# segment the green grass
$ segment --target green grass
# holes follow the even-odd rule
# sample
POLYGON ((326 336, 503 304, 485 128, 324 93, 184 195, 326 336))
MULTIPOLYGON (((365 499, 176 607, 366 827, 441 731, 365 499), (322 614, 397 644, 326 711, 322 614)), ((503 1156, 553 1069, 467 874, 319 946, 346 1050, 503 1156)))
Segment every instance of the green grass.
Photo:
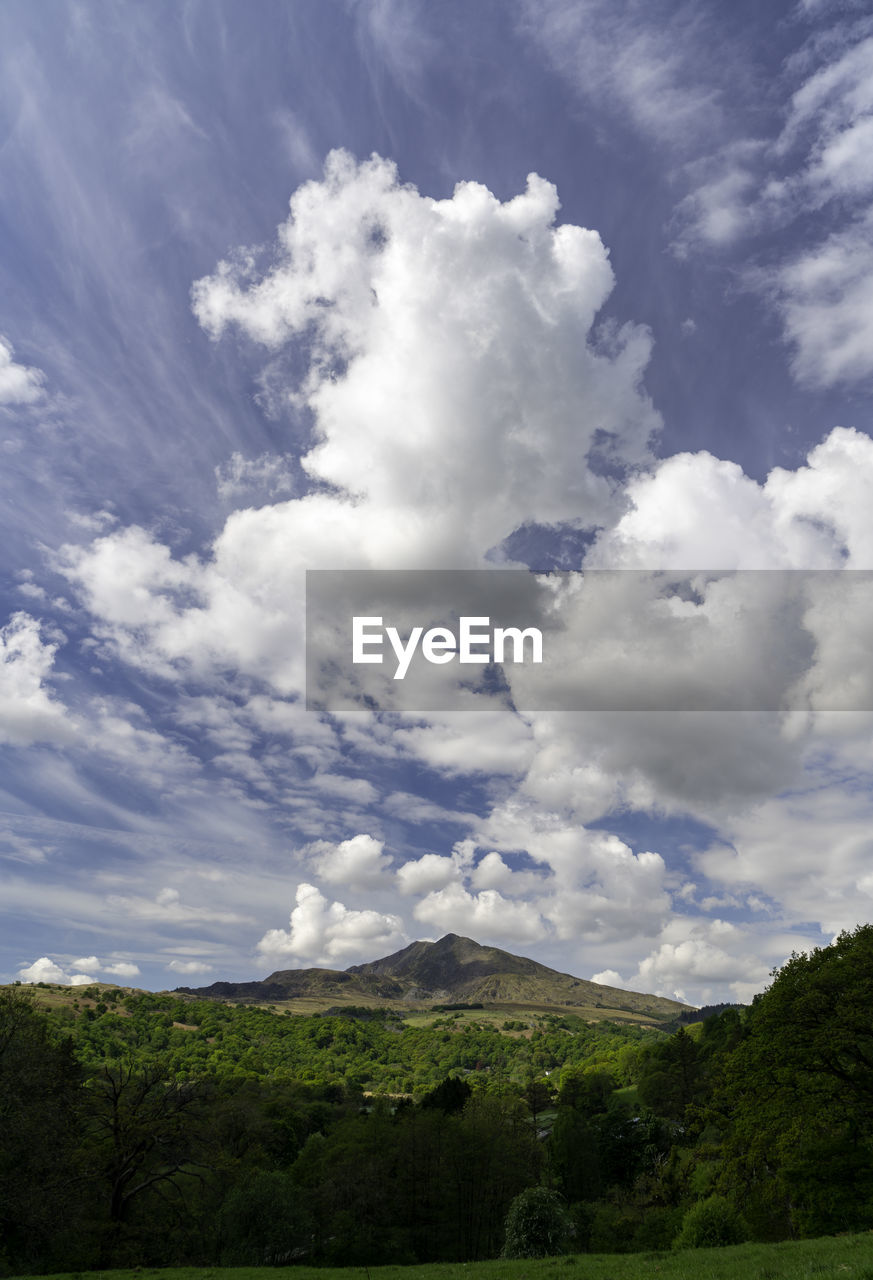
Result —
POLYGON ((417 1266, 326 1268, 194 1268, 115 1270, 86 1273, 65 1273, 52 1280, 650 1280, 855 1280, 873 1280, 873 1232, 767 1245, 751 1244, 717 1249, 618 1255, 582 1255, 536 1260, 502 1261, 462 1264, 436 1264, 417 1266))

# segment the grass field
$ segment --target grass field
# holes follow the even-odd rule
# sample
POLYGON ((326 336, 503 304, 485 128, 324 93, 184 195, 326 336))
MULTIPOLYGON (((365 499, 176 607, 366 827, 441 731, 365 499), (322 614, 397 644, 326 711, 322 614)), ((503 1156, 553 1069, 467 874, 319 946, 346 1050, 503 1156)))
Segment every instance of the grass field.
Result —
POLYGON ((327 1268, 196 1268, 119 1270, 87 1273, 63 1273, 52 1280, 649 1280, 849 1280, 873 1280, 873 1232, 777 1244, 749 1244, 719 1249, 620 1255, 580 1255, 539 1260, 495 1261, 465 1264, 437 1264, 418 1266, 327 1268))

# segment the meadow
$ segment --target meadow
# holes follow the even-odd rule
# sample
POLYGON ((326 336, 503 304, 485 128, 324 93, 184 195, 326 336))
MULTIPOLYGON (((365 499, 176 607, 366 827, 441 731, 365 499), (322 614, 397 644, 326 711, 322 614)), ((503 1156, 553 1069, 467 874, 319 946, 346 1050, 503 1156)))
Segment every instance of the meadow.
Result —
POLYGON ((118 1270, 61 1273, 49 1280, 651 1280, 873 1280, 873 1232, 771 1244, 747 1244, 722 1248, 628 1254, 569 1255, 554 1258, 404 1266, 326 1268, 300 1267, 185 1268, 118 1270))

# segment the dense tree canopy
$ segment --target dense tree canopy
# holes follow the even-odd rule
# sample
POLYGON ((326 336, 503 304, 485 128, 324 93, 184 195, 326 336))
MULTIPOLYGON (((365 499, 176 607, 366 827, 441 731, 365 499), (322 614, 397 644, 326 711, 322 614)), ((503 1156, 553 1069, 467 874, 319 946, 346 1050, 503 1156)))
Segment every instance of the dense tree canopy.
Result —
POLYGON ((124 1265, 310 1263, 357 1265, 496 1257, 507 1243, 507 1212, 515 1204, 514 1230, 557 1247, 549 1222, 582 1251, 648 1250, 751 1235, 765 1240, 873 1227, 873 927, 865 926, 810 954, 792 956, 748 1010, 727 1007, 675 1034, 536 1012, 499 1020, 485 1010, 447 1010, 429 1026, 405 1024, 394 1012, 345 1010, 304 1017, 171 995, 88 990, 49 993, 51 1010, 22 988, 0 990, 0 1274, 124 1265))

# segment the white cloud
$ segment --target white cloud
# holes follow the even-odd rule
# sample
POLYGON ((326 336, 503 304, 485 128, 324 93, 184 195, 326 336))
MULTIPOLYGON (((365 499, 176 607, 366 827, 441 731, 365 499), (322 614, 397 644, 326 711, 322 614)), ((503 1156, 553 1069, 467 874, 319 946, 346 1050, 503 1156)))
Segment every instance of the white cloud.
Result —
POLYGON ((97 970, 116 977, 135 977, 140 975, 141 971, 136 964, 126 961, 101 961, 95 954, 87 957, 80 958, 72 961, 72 968, 77 969, 97 970))
POLYGON ((21 967, 18 972, 19 980, 25 983, 32 984, 40 982, 61 985, 77 986, 89 984, 95 980, 87 974, 79 973, 68 974, 63 968, 47 957, 43 956, 28 966, 21 967))
MULTIPOLYGON (((869 918, 873 904, 868 875, 873 844, 870 832, 873 815, 869 787, 847 787, 827 769, 805 790, 774 797, 734 815, 723 825, 732 847, 720 846, 699 854, 695 862, 712 883, 723 885, 731 892, 758 891, 779 905, 780 914, 786 921, 819 921, 824 933, 833 934, 869 918)), ((869 761, 862 759, 858 773, 867 782, 870 777, 869 761)), ((854 752, 848 750, 846 764, 850 765, 854 752)), ((865 736, 869 753, 869 727, 865 736)))
POLYGON ((367 834, 360 834, 337 844, 322 841, 310 846, 307 852, 309 860, 320 878, 330 884, 342 884, 353 890, 383 885, 391 864, 391 857, 383 853, 384 843, 367 834))
POLYGON ((621 977, 619 973, 613 969, 606 969, 592 975, 590 980, 601 985, 624 989, 628 989, 627 985, 621 977))
MULTIPOLYGON (((278 264, 260 278, 252 262, 225 264, 194 287, 195 313, 214 338, 234 325, 272 351, 306 332, 312 359, 298 396, 313 414, 315 443, 301 463, 317 490, 295 500, 233 512, 205 559, 175 559, 155 537, 136 527, 111 532, 87 545, 66 548, 58 561, 95 618, 95 634, 128 661, 162 677, 234 667, 288 696, 304 689, 301 621, 304 568, 484 565, 487 553, 526 521, 592 526, 607 520, 616 500, 615 486, 586 461, 595 439, 610 438, 617 462, 643 463, 659 419, 638 385, 651 348, 647 332, 626 325, 598 347, 591 339, 591 323, 614 285, 607 253, 596 232, 570 225, 554 226, 558 203, 554 187, 533 174, 524 193, 503 204, 479 183, 460 183, 450 199, 432 200, 399 183, 393 164, 375 157, 358 166, 347 153, 329 156, 323 181, 306 183, 292 196, 290 220, 280 229, 278 264)), ((504 768, 519 768, 525 744, 503 742, 504 768)))
POLYGON ((179 891, 165 886, 153 900, 131 895, 110 895, 106 902, 113 910, 131 918, 157 922, 174 923, 209 923, 230 924, 251 923, 251 917, 241 913, 185 904, 181 899, 179 891))
POLYGON ((185 975, 193 975, 210 972, 214 966, 202 961, 192 960, 185 961, 174 959, 165 966, 171 971, 185 975))
POLYGON ((793 368, 801 384, 818 387, 860 382, 873 375, 873 247, 873 208, 863 217, 776 269, 771 278, 779 303, 787 338, 794 348, 793 368))
POLYGON ((7 624, 0 629, 0 742, 20 744, 42 741, 69 743, 74 739, 77 731, 76 723, 62 703, 56 699, 47 687, 59 641, 43 642, 39 622, 25 612, 16 612, 7 624))
POLYGON ((407 861, 396 870, 396 878, 400 892, 404 894, 421 894, 443 889, 451 883, 460 879, 462 871, 456 858, 429 853, 417 859, 407 861))
POLYGON ((636 855, 616 837, 610 836, 590 841, 588 853, 580 858, 575 877, 564 871, 554 894, 541 905, 559 938, 568 940, 582 936, 590 943, 607 944, 633 936, 639 939, 656 935, 670 915, 673 905, 665 886, 666 866, 658 852, 644 852, 636 855), (579 887, 572 887, 574 877, 579 887))
POLYGON ((685 931, 689 935, 677 941, 664 941, 644 958, 629 982, 630 989, 685 999, 684 992, 690 990, 697 992, 701 1003, 710 1002, 718 991, 727 987, 736 999, 743 1001, 766 986, 771 966, 760 957, 761 940, 751 947, 748 931, 719 921, 697 924, 677 922, 674 932, 685 931))
MULTIPOLYGON (((302 577, 306 566, 484 565, 488 551, 525 520, 604 527, 589 563, 619 567, 861 567, 873 561, 868 495, 873 481, 873 441, 856 431, 834 431, 795 473, 777 469, 761 484, 710 454, 683 454, 655 463, 646 452, 657 419, 639 387, 649 338, 629 329, 611 352, 592 342, 591 323, 613 284, 606 250, 593 232, 554 226, 558 199, 549 184, 532 178, 525 194, 503 204, 478 184, 461 184, 450 199, 431 200, 399 184, 393 166, 376 158, 360 166, 337 153, 324 176, 295 193, 274 268, 259 276, 253 262, 221 267, 194 290, 198 317, 214 337, 234 326, 272 351, 311 337, 312 363, 295 396, 313 417, 313 444, 303 463, 314 489, 304 497, 234 512, 204 555, 175 558, 153 532, 123 528, 66 551, 65 568, 91 612, 99 645, 154 675, 235 676, 233 696, 202 696, 179 707, 179 726, 200 729, 221 752, 214 762, 279 796, 302 832, 335 837, 310 849, 307 875, 331 885, 384 889, 377 910, 330 900, 311 884, 300 885, 288 928, 264 933, 258 950, 275 961, 368 959, 403 942, 403 923, 391 910, 389 860, 376 834, 340 839, 348 830, 380 832, 384 813, 411 822, 453 821, 474 832, 482 858, 426 853, 399 866, 395 887, 417 899, 412 915, 430 927, 510 941, 608 947, 612 972, 630 973, 648 947, 647 981, 716 983, 725 939, 665 935, 672 883, 664 858, 585 828, 615 807, 694 813, 723 827, 729 812, 796 784, 808 745, 808 727, 794 735, 779 718, 540 713, 522 718, 508 711, 436 716, 412 726, 366 714, 329 727, 302 707, 302 577), (382 761, 405 755, 449 776, 478 773, 487 779, 494 810, 483 821, 404 794, 389 796, 372 825, 355 810, 380 802, 372 783, 345 774, 344 750, 382 761), (617 458, 635 464, 624 492, 587 466, 594 424, 615 434, 617 458), (269 761, 252 758, 259 731, 283 737, 269 761), (308 762, 299 780, 283 755, 286 741, 308 762), (527 852, 537 870, 513 871, 509 854, 527 852)), ((162 924, 243 922, 235 911, 184 904, 177 890, 112 900, 125 915, 162 924)), ((819 610, 817 681, 839 683, 849 660, 819 610)), ((110 713, 119 752, 150 757, 156 776, 164 744, 141 727, 127 739, 110 713)), ((747 636, 725 659, 739 674, 760 679, 760 650, 747 636)), ((225 474, 268 487, 280 472, 266 455, 225 474)), ((680 679, 688 679, 686 654, 665 648, 662 657, 680 679)), ((712 619, 725 595, 713 590, 700 608, 712 619)), ((755 885, 778 898, 781 881, 763 873, 755 885)), ((638 629, 654 650, 665 638, 638 629)), ((849 879, 837 891, 843 911, 849 879)))
POLYGON ((472 705, 468 714, 431 712, 426 723, 410 728, 398 728, 394 735, 395 743, 432 768, 450 776, 468 774, 519 774, 529 767, 534 753, 529 727, 522 718, 505 707, 488 710, 472 705))
POLYGON ((478 862, 471 874, 471 882, 479 890, 492 889, 501 890, 506 893, 516 894, 531 890, 537 883, 536 877, 515 872, 509 867, 499 853, 491 851, 478 862))
POLYGON ((43 394, 44 376, 40 370, 16 363, 13 359, 13 346, 0 335, 0 404, 29 404, 39 399, 43 394))
POLYGON ((870 246, 873 223, 873 168, 869 161, 873 139, 873 39, 868 29, 849 26, 823 41, 813 36, 788 63, 788 74, 804 77, 792 96, 781 132, 775 137, 736 140, 692 166, 695 187, 679 205, 676 217, 684 224, 676 245, 684 254, 698 242, 710 247, 732 244, 763 231, 774 231, 827 209, 828 231, 822 235, 820 219, 801 229, 802 247, 763 268, 747 272, 748 283, 776 302, 788 344, 793 348, 792 369, 801 386, 826 387, 867 382, 873 371, 873 251, 870 246))
POLYGON ((66 984, 67 976, 61 968, 47 957, 41 957, 30 965, 19 970, 19 978, 26 983, 34 983, 42 981, 60 984, 66 984))
POLYGON ((290 957, 312 963, 333 963, 349 956, 370 959, 402 944, 405 939, 400 918, 372 910, 352 910, 337 900, 331 903, 311 884, 301 883, 296 890, 296 904, 291 913, 289 930, 271 929, 261 938, 257 949, 268 963, 277 964, 290 957))
POLYGON ((627 490, 629 510, 601 536, 585 563, 592 567, 668 569, 812 569, 873 568, 873 528, 867 494, 873 475, 873 440, 863 432, 847 428, 836 428, 808 454, 806 464, 793 471, 775 467, 762 485, 745 475, 737 464, 716 458, 707 452, 675 454, 630 481, 627 490))
POLYGON ((370 805, 378 798, 378 793, 373 785, 365 779, 350 777, 341 773, 315 773, 307 782, 307 789, 336 797, 347 804, 370 805))
POLYGON ((226 500, 234 500, 255 495, 271 499, 292 494, 295 488, 295 481, 287 458, 281 455, 264 453, 256 458, 248 459, 238 452, 234 452, 226 464, 215 468, 216 484, 219 495, 226 500))
POLYGON ((605 101, 626 115, 642 133, 678 150, 701 138, 718 131, 721 119, 716 83, 719 71, 704 40, 700 38, 693 9, 673 7, 670 12, 645 0, 627 0, 619 6, 608 0, 523 0, 524 31, 541 45, 551 60, 585 98, 591 98, 599 108, 605 101))
POLYGON ((621 451, 638 459, 657 420, 634 386, 648 350, 631 331, 613 360, 595 355, 586 342, 594 315, 612 288, 612 273, 598 236, 575 226, 552 227, 558 205, 553 186, 532 175, 526 193, 503 205, 478 183, 460 183, 451 200, 432 201, 399 184, 394 166, 376 157, 358 167, 346 153, 334 152, 327 161, 325 182, 304 184, 291 200, 292 216, 281 230, 282 262, 260 281, 226 264, 194 288, 195 311, 213 337, 233 323, 270 348, 309 326, 315 327, 318 358, 301 393, 315 413, 321 441, 302 461, 310 477, 367 499, 375 556, 386 556, 382 511, 405 510, 404 529, 397 529, 394 552, 402 555, 403 537, 415 536, 413 564, 429 558, 420 536, 440 503, 465 512, 472 543, 475 558, 526 519, 578 519, 581 505, 594 512, 609 492, 583 465, 595 402, 598 426, 619 432, 621 451), (576 468, 553 466, 572 440, 576 468), (328 376, 337 355, 349 363, 340 377, 328 376))
POLYGON ((416 920, 432 926, 439 932, 459 932, 481 941, 526 942, 541 941, 546 935, 548 928, 534 904, 510 901, 492 888, 471 895, 461 884, 450 884, 443 888, 432 891, 415 906, 413 914, 416 920))

